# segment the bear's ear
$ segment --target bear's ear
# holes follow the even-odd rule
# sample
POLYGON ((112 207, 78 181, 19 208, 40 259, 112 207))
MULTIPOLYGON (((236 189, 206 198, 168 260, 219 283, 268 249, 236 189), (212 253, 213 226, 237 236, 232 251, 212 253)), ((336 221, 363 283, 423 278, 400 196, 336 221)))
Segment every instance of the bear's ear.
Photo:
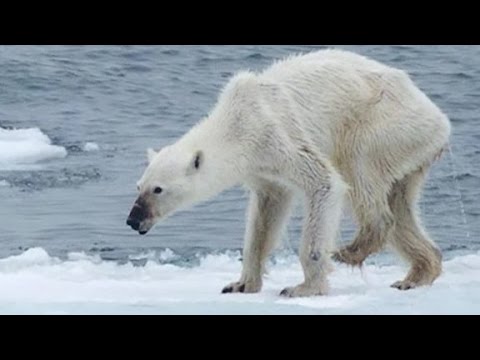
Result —
POLYGON ((202 167, 204 158, 203 152, 199 151, 197 152, 196 152, 192 160, 189 168, 188 171, 189 174, 192 174, 196 172, 202 167))
POLYGON ((147 150, 147 154, 148 162, 151 163, 156 155, 157 155, 157 152, 154 152, 156 151, 150 148, 147 150))

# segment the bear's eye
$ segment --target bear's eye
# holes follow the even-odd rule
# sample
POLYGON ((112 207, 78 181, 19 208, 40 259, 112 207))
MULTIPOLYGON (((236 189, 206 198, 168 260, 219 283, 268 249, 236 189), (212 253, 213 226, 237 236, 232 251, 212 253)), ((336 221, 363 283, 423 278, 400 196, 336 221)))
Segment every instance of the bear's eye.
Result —
POLYGON ((194 162, 194 166, 197 171, 200 167, 200 155, 197 155, 194 162))
POLYGON ((161 194, 163 191, 164 190, 160 187, 156 187, 154 190, 154 193, 157 194, 161 194))

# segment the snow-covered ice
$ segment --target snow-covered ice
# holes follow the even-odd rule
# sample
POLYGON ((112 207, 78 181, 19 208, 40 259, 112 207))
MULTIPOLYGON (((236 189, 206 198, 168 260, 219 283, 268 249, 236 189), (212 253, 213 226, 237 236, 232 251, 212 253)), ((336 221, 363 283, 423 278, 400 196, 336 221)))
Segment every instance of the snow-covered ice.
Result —
MULTIPOLYGON (((20 255, 0 260, 0 313, 5 314, 320 314, 480 314, 480 253, 460 256, 446 262, 444 274, 433 286, 405 292, 389 288, 390 284, 404 276, 406 269, 400 266, 386 266, 368 265, 361 271, 339 266, 331 277, 331 292, 330 296, 301 299, 285 299, 277 296, 284 287, 296 284, 302 280, 301 268, 296 257, 286 258, 269 267, 269 274, 266 278, 264 289, 259 295, 220 295, 223 286, 237 279, 241 266, 238 254, 210 255, 203 258, 198 266, 188 268, 149 260, 144 267, 136 267, 131 264, 121 265, 78 253, 70 255, 68 260, 62 261, 50 256, 42 248, 34 248, 20 255)), ((171 259, 174 255, 171 250, 159 255, 159 259, 171 259)))

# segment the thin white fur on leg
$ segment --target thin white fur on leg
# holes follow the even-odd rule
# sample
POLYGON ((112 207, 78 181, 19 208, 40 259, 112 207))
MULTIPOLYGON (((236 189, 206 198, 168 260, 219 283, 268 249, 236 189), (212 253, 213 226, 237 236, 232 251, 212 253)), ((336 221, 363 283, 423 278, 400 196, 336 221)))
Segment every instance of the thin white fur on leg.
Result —
POLYGON ((280 238, 286 222, 290 213, 292 202, 292 192, 282 186, 262 181, 258 181, 256 185, 257 189, 252 191, 248 214, 248 220, 245 239, 245 245, 243 253, 243 268, 240 281, 229 285, 223 289, 223 293, 255 293, 260 291, 262 287, 262 277, 264 273, 266 260, 271 251, 274 249, 280 238))

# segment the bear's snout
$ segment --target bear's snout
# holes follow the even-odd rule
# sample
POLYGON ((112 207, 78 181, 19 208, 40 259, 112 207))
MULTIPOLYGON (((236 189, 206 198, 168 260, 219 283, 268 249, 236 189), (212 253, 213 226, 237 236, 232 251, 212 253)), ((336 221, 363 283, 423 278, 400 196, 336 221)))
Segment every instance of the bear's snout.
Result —
POLYGON ((127 225, 130 226, 133 230, 138 231, 140 228, 140 221, 137 220, 129 217, 127 221, 127 225))
POLYGON ((149 213, 147 210, 143 200, 139 199, 135 204, 132 209, 126 223, 134 230, 139 232, 141 235, 145 235, 148 231, 146 231, 142 228, 144 224, 149 218, 149 213))

